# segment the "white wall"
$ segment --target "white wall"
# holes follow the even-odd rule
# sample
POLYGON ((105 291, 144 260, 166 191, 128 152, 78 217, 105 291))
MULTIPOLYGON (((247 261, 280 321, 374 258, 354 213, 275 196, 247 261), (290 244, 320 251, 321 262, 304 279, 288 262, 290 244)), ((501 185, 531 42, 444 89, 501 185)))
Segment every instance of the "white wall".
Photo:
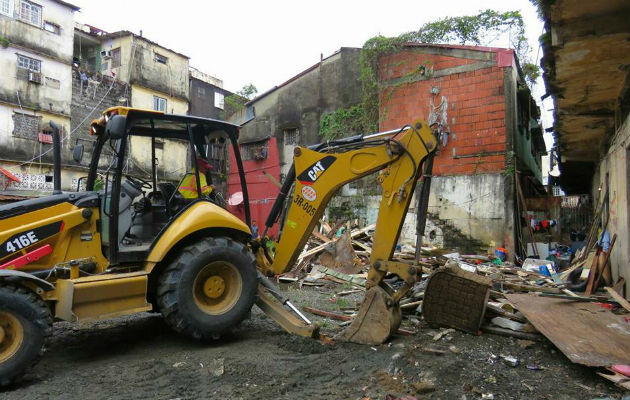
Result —
POLYGON ((596 206, 600 203, 606 187, 606 177, 608 173, 609 190, 610 219, 608 223, 609 234, 617 234, 617 240, 610 256, 613 278, 623 277, 626 282, 626 288, 627 298, 630 293, 630 210, 629 203, 630 191, 628 187, 630 180, 630 114, 622 126, 618 129, 607 153, 602 160, 599 166, 598 180, 601 191, 595 188, 594 198, 596 206))

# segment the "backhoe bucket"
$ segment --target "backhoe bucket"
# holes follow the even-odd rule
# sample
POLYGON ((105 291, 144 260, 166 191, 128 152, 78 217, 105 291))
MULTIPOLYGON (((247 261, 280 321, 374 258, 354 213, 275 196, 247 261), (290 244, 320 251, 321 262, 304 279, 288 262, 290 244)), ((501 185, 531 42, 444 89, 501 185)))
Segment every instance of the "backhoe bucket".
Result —
POLYGON ((369 345, 379 345, 386 341, 399 328, 401 321, 401 312, 398 305, 388 305, 393 303, 392 297, 381 287, 376 286, 369 289, 366 293, 365 298, 361 306, 357 315, 349 326, 334 339, 369 345))

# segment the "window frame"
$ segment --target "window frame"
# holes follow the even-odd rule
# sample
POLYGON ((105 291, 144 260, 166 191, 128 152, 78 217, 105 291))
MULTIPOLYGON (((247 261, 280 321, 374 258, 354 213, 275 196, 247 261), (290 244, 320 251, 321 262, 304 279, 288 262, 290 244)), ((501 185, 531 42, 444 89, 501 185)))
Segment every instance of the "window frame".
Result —
POLYGON ((60 35, 61 33, 61 26, 53 22, 47 21, 43 21, 43 29, 48 32, 53 34, 60 35), (51 28, 49 30, 48 26, 49 27, 51 28))
POLYGON ((164 65, 167 65, 168 63, 168 57, 156 52, 154 52, 154 61, 164 65))
POLYGON ((15 9, 14 4, 14 0, 0 0, 0 14, 3 15, 10 17, 13 17, 14 9, 15 9), (2 7, 3 3, 7 5, 7 12, 3 11, 2 7))
POLYGON ((41 5, 28 0, 20 0, 20 7, 18 13, 18 18, 19 20, 34 26, 41 28, 43 27, 43 17, 42 12, 43 8, 41 5), (33 12, 34 8, 38 10, 38 18, 37 22, 33 22, 33 12), (25 17, 23 13, 24 7, 26 5, 29 7, 28 16, 25 17))
POLYGON ((283 137, 284 145, 287 146, 287 145, 296 146, 299 144, 300 136, 300 129, 297 127, 292 127, 290 128, 285 128, 281 131, 283 131, 283 137), (288 139, 290 138, 291 140, 288 139))
POLYGON ((41 67, 42 61, 31 57, 25 56, 21 54, 17 53, 17 59, 16 63, 18 69, 25 69, 25 70, 37 73, 41 73, 41 67), (21 58, 27 60, 27 66, 25 67, 21 65, 20 64, 20 60, 21 58), (37 64, 37 69, 33 69, 30 65, 32 61, 33 62, 37 64))
POLYGON ((225 109, 225 96, 222 92, 216 91, 214 93, 214 107, 218 109, 223 110, 225 109))
POLYGON ((154 103, 154 110, 166 113, 167 112, 168 100, 169 99, 158 96, 154 95, 153 97, 154 103), (160 106, 162 102, 163 101, 164 106, 162 110, 160 106))

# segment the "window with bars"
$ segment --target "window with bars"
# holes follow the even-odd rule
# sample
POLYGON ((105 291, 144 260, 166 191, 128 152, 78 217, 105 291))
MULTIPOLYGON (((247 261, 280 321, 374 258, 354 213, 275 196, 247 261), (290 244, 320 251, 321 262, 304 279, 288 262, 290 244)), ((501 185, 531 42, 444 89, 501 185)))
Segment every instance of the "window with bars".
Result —
POLYGON ((168 99, 157 96, 153 96, 154 100, 154 110, 159 111, 166 112, 167 110, 167 100, 168 99))
POLYGON ((243 161, 252 160, 262 160, 267 158, 268 150, 268 140, 264 140, 266 141, 252 143, 242 144, 240 146, 241 158, 243 161))
POLYGON ((121 50, 119 46, 118 48, 112 49, 111 52, 111 68, 116 68, 121 66, 121 50))
POLYGON ((18 68, 20 68, 39 73, 40 71, 41 73, 41 61, 39 60, 28 57, 21 55, 17 54, 17 64, 18 68))
POLYGON ((3 14, 8 16, 12 16, 13 2, 12 0, 0 0, 0 14, 3 14))
POLYGON ((283 130, 284 136, 284 145, 297 145, 299 141, 299 129, 297 128, 288 128, 290 129, 285 129, 283 130))
POLYGON ((35 3, 25 0, 21 0, 20 5, 20 10, 19 17, 22 21, 41 27, 42 25, 42 7, 35 3))
POLYGON ((13 116, 13 135, 16 136, 32 139, 38 139, 39 128, 41 119, 43 117, 36 116, 20 113, 14 113, 13 116))

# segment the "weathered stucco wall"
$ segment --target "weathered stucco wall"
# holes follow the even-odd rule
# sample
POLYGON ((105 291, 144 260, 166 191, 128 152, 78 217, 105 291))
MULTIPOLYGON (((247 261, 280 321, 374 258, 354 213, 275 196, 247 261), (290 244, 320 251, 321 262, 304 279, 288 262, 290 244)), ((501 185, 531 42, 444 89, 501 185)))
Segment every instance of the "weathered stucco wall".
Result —
MULTIPOLYGON (((125 32, 116 37, 116 33, 110 34, 101 47, 102 51, 110 51, 120 48, 120 66, 113 67, 113 58, 108 60, 102 60, 102 73, 110 75, 115 74, 116 78, 139 87, 149 88, 158 92, 162 93, 161 97, 177 98, 187 104, 189 96, 188 58, 149 41, 141 37, 125 32), (156 62, 156 54, 167 58, 166 63, 156 62)), ((152 101, 149 109, 154 109, 152 101)), ((138 106, 132 103, 133 107, 138 106)))
POLYGON ((599 182, 599 187, 594 189, 594 198, 598 200, 594 204, 599 207, 606 185, 606 177, 608 174, 610 218, 608 224, 608 229, 611 235, 617 234, 617 240, 610 256, 613 278, 623 277, 626 282, 626 293, 630 293, 630 191, 628 187, 630 180, 630 116, 628 116, 623 124, 619 129, 607 153, 603 158, 599 166, 599 173, 595 182, 599 182), (597 190, 601 187, 601 191, 597 190))
POLYGON ((57 60, 44 57, 29 50, 11 46, 4 48, 0 47, 0 102, 20 105, 24 108, 51 111, 55 113, 70 115, 71 89, 72 82, 71 77, 71 66, 57 60), (41 83, 28 82, 28 72, 23 69, 19 70, 17 64, 17 54, 36 59, 41 61, 41 83))
MULTIPOLYGON (((15 113, 23 113, 38 118, 38 123, 40 130, 48 126, 49 121, 51 120, 58 124, 63 131, 62 138, 67 138, 67 135, 70 130, 70 118, 54 114, 43 112, 35 112, 28 110, 21 110, 18 106, 0 105, 0 159, 7 161, 16 161, 23 162, 30 159, 44 151, 48 150, 53 145, 45 143, 40 143, 36 137, 19 137, 14 135, 14 119, 13 117, 15 113)), ((52 151, 42 157, 43 162, 52 162, 52 151)))
MULTIPOLYGON (((30 49, 36 53, 65 63, 70 65, 72 61, 73 47, 74 21, 73 12, 71 8, 49 0, 38 0, 36 3, 42 6, 42 26, 36 26, 22 21, 16 18, 11 18, 0 14, 0 35, 8 40, 13 48, 30 49), (43 29, 44 22, 49 22, 59 26, 59 33, 54 33, 43 29)), ((19 2, 15 1, 13 3, 16 13, 19 8, 19 2)))
POLYGON ((428 212, 435 217, 433 223, 442 227, 434 232, 428 227, 425 231, 425 241, 437 245, 442 243, 444 247, 457 247, 462 245, 461 240, 466 239, 474 241, 476 246, 502 246, 511 249, 514 231, 513 224, 514 219, 512 209, 506 205, 511 193, 507 188, 510 178, 500 173, 485 174, 454 176, 439 176, 432 179, 428 212))
POLYGON ((167 99, 167 112, 177 114, 186 114, 188 110, 188 105, 187 101, 174 97, 168 95, 164 93, 145 87, 134 84, 131 91, 131 105, 136 108, 140 108, 152 110, 154 109, 154 96, 156 96, 167 99))
MULTIPOLYGON (((361 100, 361 85, 359 81, 359 63, 360 49, 350 48, 342 48, 339 52, 325 59, 320 63, 292 79, 272 92, 253 102, 256 118, 243 127, 241 131, 241 140, 247 141, 252 139, 273 136, 278 138, 279 149, 283 148, 284 144, 283 129, 297 128, 299 132, 299 143, 303 145, 313 144, 320 142, 319 129, 320 120, 322 115, 351 105, 358 104, 361 100)), ((281 166, 292 161, 285 160, 281 150, 281 166)))

